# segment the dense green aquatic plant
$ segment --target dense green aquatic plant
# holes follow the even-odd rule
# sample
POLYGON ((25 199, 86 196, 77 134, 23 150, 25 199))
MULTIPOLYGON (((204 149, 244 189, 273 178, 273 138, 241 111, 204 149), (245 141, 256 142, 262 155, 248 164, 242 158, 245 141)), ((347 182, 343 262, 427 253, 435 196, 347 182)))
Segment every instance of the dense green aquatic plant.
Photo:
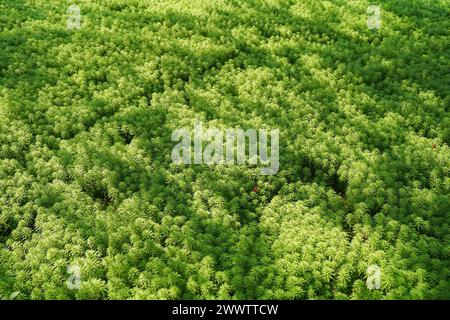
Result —
POLYGON ((81 15, 80 28, 67 29, 68 1, 2 0, 0 13, 0 297, 19 299, 423 299, 450 298, 450 189, 449 8, 447 0, 379 0, 382 22, 379 29, 367 28, 367 1, 274 0, 172 1, 122 0, 77 2, 81 15), (251 166, 177 166, 171 162, 171 133, 178 128, 192 127, 197 120, 216 128, 276 128, 280 130, 280 168, 275 176, 259 176, 259 169, 251 166), (381 268, 381 289, 372 291, 366 286, 367 270, 372 264, 381 268), (73 269, 81 271, 79 289, 66 285, 73 269))

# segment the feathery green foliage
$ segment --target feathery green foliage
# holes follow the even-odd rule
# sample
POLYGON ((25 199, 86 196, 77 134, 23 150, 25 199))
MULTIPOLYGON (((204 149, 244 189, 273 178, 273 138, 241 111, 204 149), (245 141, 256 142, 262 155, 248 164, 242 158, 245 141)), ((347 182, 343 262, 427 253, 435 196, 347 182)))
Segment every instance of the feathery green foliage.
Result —
POLYGON ((14 293, 20 299, 450 299, 450 97, 450 4, 448 0, 378 0, 382 10, 381 29, 371 31, 366 25, 368 1, 267 0, 175 1, 139 0, 79 1, 82 27, 78 30, 66 29, 68 1, 1 0, 0 15, 0 296, 7 298, 14 293), (258 168, 241 166, 176 166, 171 162, 171 131, 183 127, 191 128, 196 120, 214 128, 280 128, 280 170, 276 176, 260 176, 258 168), (381 267, 381 290, 368 290, 366 270, 373 263, 381 267), (66 285, 69 264, 80 267, 81 287, 75 291, 66 285))

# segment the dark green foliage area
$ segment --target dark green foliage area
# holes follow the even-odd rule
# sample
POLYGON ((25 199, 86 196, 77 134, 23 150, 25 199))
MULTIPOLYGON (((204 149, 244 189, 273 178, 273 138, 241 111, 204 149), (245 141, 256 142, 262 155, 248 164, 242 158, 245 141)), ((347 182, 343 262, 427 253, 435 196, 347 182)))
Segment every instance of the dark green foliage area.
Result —
POLYGON ((380 30, 367 28, 367 1, 268 0, 176 1, 145 0, 77 1, 82 13, 81 30, 66 29, 68 1, 24 0, 1 0, 0 5, 0 296, 8 298, 14 292, 18 299, 433 299, 450 298, 450 97, 450 2, 446 0, 414 0, 378 1, 382 11, 380 30), (258 168, 247 166, 174 165, 171 160, 171 131, 183 127, 192 128, 197 119, 206 127, 229 128, 280 128, 280 170, 275 176, 261 176, 258 168), (381 290, 368 290, 366 268, 374 264, 381 267, 381 290), (67 288, 68 266, 76 264, 81 270, 81 287, 77 290, 67 288))

